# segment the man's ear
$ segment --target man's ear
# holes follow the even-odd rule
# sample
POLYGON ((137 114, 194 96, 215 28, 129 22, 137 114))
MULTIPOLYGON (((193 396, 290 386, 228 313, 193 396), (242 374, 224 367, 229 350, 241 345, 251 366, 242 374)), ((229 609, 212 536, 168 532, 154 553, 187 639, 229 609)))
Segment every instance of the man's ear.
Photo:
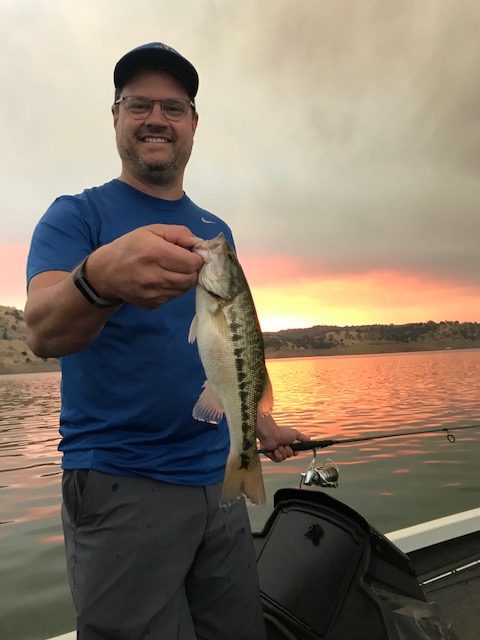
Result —
POLYGON ((192 130, 193 134, 195 134, 198 123, 199 117, 197 112, 196 111, 193 113, 192 120, 192 130))

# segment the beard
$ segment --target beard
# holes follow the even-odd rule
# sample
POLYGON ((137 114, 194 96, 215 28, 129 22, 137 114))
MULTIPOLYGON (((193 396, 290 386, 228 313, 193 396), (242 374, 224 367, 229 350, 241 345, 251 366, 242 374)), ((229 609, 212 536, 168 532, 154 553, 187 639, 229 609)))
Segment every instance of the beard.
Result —
MULTIPOLYGON (((183 144, 179 147, 175 146, 177 141, 173 138, 173 149, 170 157, 161 160, 149 159, 142 156, 138 148, 137 135, 126 137, 122 139, 117 136, 117 149, 123 164, 127 167, 131 174, 144 183, 156 186, 170 186, 179 180, 182 180, 185 167, 190 157, 192 145, 183 144)), ((163 128, 155 127, 148 127, 148 133, 153 135, 165 133, 163 128)))
POLYGON ((158 186, 168 186, 174 183, 179 173, 177 165, 174 159, 161 163, 149 162, 135 155, 135 158, 129 158, 129 165, 136 176, 144 182, 158 186))
POLYGON ((162 162, 158 162, 148 161, 138 155, 134 149, 130 148, 122 148, 118 145, 118 152, 123 163, 128 167, 132 174, 143 182, 158 186, 168 186, 174 183, 180 173, 180 171, 175 157, 169 160, 162 162))

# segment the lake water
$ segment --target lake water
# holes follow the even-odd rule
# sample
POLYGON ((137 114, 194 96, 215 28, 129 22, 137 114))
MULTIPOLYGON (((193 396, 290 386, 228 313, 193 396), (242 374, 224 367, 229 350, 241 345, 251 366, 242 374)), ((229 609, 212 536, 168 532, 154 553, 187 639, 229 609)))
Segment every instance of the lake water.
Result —
MULTIPOLYGON (((66 578, 59 511, 61 473, 57 431, 59 404, 59 373, 0 376, 0 640, 41 640, 74 629, 74 616, 66 578)), ((452 351, 273 360, 267 362, 275 394, 275 415, 279 423, 302 429, 315 438, 349 438, 394 431, 480 424, 480 350, 452 351)), ((455 432, 456 443, 451 444, 443 433, 348 445, 340 445, 319 451, 319 461, 333 457, 340 468, 340 487, 328 491, 357 510, 382 532, 390 531, 422 521, 477 507, 480 503, 480 428, 455 432)), ((281 465, 262 459, 269 502, 268 506, 249 509, 253 528, 260 529, 270 511, 275 489, 286 486, 296 487, 311 458, 310 454, 305 453, 281 465)))

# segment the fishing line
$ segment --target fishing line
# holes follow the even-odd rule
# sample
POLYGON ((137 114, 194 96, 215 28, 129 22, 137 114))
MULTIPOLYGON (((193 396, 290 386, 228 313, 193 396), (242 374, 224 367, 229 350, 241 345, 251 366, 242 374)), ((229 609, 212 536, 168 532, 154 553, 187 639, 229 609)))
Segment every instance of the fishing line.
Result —
MULTIPOLYGON (((355 438, 341 439, 310 440, 306 442, 297 442, 289 445, 293 450, 298 452, 326 448, 335 445, 349 444, 377 440, 381 439, 405 437, 411 435, 419 435, 431 433, 438 433, 445 432, 448 441, 452 443, 456 441, 455 436, 451 431, 473 429, 475 428, 480 429, 480 423, 474 425, 436 428, 432 429, 406 431, 399 433, 389 433, 381 435, 364 436, 355 438)), ((264 449, 259 449, 258 452, 264 454, 270 452, 264 449)))

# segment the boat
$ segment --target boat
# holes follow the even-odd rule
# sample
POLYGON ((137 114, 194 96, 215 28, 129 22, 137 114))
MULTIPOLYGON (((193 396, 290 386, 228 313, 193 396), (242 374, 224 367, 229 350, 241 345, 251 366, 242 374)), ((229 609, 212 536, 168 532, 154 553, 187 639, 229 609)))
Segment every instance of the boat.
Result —
MULTIPOLYGON (((261 532, 254 533, 261 593, 269 640, 438 640, 478 640, 480 624, 480 508, 423 523, 384 535, 375 530, 360 514, 323 491, 302 489, 280 489, 274 496, 274 510, 261 532)), ((76 632, 70 632, 50 640, 75 640, 76 632)))
MULTIPOLYGON (((269 640, 478 640, 480 625, 480 507, 385 534, 380 533, 361 514, 317 487, 327 489, 338 485, 338 467, 331 459, 317 465, 316 446, 329 446, 326 441, 298 444, 298 450, 314 449, 313 459, 301 475, 300 489, 282 488, 275 493, 273 510, 262 530, 253 534, 255 545, 262 603, 269 640)), ((75 640, 77 633, 71 632, 49 640, 75 640)), ((345 441, 327 441, 340 444, 345 441)))
POLYGON ((351 508, 322 491, 282 489, 275 494, 274 510, 261 532, 254 534, 262 601, 270 640, 478 640, 480 625, 480 509, 471 510, 383 535, 351 508))
MULTIPOLYGON (((313 459, 301 476, 299 489, 280 489, 274 496, 274 510, 261 532, 254 534, 261 594, 269 640, 478 640, 480 624, 480 508, 437 519, 383 535, 356 511, 322 491, 310 489, 315 486, 332 489, 338 485, 339 470, 333 459, 317 464, 316 448, 375 439, 409 436, 411 431, 339 440, 312 441, 294 446, 300 450, 313 448, 313 459)), ((423 430, 427 433, 445 431, 450 442, 455 442, 454 429, 423 430)))

